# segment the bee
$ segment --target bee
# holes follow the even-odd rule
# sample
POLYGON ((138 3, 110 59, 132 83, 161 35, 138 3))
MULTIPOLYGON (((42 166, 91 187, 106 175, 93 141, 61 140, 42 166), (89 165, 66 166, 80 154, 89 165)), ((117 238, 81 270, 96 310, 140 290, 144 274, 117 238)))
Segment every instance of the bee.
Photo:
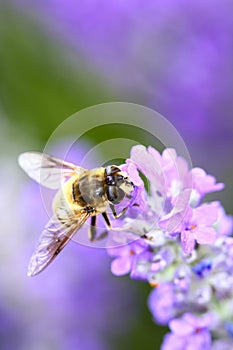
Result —
POLYGON ((35 276, 47 267, 66 245, 90 216, 91 218, 91 224, 89 228, 89 239, 92 241, 103 238, 106 234, 106 230, 102 235, 98 236, 96 230, 97 216, 101 213, 109 230, 111 225, 107 212, 109 206, 115 219, 120 217, 127 211, 128 207, 125 207, 120 213, 116 213, 115 205, 123 201, 124 198, 133 199, 134 184, 126 174, 116 165, 111 165, 90 170, 81 167, 46 154, 34 152, 27 152, 20 155, 18 159, 19 164, 24 171, 33 179, 42 185, 51 189, 58 189, 53 201, 53 215, 45 227, 38 241, 37 245, 29 263, 27 276, 35 276))

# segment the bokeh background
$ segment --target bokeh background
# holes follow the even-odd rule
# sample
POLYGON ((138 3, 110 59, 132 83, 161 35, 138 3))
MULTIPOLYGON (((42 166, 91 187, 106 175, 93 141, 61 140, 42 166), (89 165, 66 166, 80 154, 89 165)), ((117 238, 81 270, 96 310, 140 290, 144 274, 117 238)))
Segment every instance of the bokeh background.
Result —
MULTIPOLYGON (((226 189, 214 197, 222 201, 228 213, 233 213, 232 197, 233 193, 232 177, 233 125, 232 115, 233 103, 233 4, 231 0, 194 0, 190 1, 174 0, 142 1, 76 0, 0 0, 0 152, 1 162, 0 175, 1 215, 0 284, 0 349, 7 349, 91 349, 158 349, 165 329, 154 325, 146 304, 150 286, 124 278, 113 277, 110 272, 110 260, 102 250, 95 250, 72 243, 64 250, 62 257, 42 275, 30 280, 26 276, 27 264, 37 238, 47 219, 40 200, 39 189, 18 169, 17 158, 19 153, 28 150, 42 150, 51 133, 66 118, 80 109, 100 103, 114 101, 134 102, 153 108, 166 117, 177 129, 185 141, 194 165, 200 166, 226 184, 226 189)), ((84 148, 89 144, 93 145, 106 138, 106 129, 101 128, 86 136, 84 148)), ((107 130, 109 138, 122 137, 122 127, 107 130)), ((124 137, 130 137, 131 129, 124 130, 124 137)), ((151 140, 144 138, 142 142, 147 145, 151 140)), ((57 140, 60 148, 63 141, 57 140)))

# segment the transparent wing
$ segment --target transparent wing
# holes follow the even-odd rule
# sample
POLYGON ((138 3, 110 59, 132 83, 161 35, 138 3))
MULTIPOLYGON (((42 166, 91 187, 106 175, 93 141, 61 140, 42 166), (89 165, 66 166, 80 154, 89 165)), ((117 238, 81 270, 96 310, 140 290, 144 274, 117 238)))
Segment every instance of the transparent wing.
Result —
POLYGON ((85 212, 74 219, 66 219, 68 221, 61 224, 54 215, 47 224, 40 237, 36 248, 30 260, 28 268, 27 276, 34 276, 46 268, 52 261, 60 252, 70 240, 76 232, 84 223, 90 215, 85 212))
POLYGON ((18 159, 19 164, 24 171, 33 179, 39 183, 49 188, 53 189, 57 189, 61 187, 62 183, 70 177, 76 174, 80 174, 87 170, 83 168, 73 164, 59 159, 46 154, 34 152, 27 152, 20 155, 18 159))

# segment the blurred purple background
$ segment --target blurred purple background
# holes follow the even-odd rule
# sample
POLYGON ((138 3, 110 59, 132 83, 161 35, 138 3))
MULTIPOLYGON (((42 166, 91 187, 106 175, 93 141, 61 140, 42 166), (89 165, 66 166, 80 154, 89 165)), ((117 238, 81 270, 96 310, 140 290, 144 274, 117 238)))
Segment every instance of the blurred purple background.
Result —
POLYGON ((193 147, 203 140, 210 142, 215 151, 221 152, 222 147, 232 140, 232 123, 231 112, 232 108, 233 70, 233 41, 232 37, 233 25, 232 13, 233 3, 229 0, 186 1, 182 0, 164 1, 123 1, 113 2, 105 0, 79 1, 78 3, 74 0, 64 1, 60 0, 34 1, 33 4, 26 0, 14 0, 22 12, 28 12, 46 25, 42 28, 53 34, 55 39, 74 51, 85 58, 91 67, 99 71, 111 85, 122 93, 122 98, 133 100, 154 108, 174 123, 178 129, 193 147), (225 144, 216 146, 216 140, 220 140, 225 144))

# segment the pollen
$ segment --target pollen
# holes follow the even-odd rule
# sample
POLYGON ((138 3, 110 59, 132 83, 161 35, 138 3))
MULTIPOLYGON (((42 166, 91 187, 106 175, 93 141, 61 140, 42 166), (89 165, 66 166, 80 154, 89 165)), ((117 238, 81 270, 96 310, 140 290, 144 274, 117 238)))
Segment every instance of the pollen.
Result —
POLYGON ((149 282, 150 286, 153 288, 158 288, 160 285, 160 283, 156 282, 151 282, 153 281, 149 282))
POLYGON ((192 225, 191 228, 192 230, 196 228, 197 226, 196 225, 192 225))

